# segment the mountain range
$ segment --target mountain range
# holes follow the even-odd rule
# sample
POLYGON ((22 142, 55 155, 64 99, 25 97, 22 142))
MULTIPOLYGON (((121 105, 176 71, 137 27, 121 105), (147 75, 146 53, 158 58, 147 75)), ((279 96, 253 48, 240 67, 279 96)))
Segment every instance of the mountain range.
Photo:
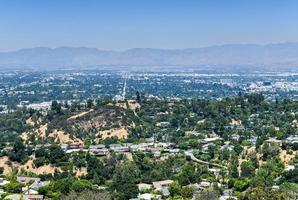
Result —
POLYGON ((298 70, 298 43, 282 43, 278 44, 257 45, 253 44, 234 44, 199 48, 179 49, 164 49, 138 48, 121 51, 114 51, 100 50, 95 48, 77 47, 63 47, 55 48, 39 47, 7 52, 0 52, 0 69, 22 69, 26 68, 45 69, 62 69, 67 68, 80 69, 90 67, 113 66, 128 66, 141 68, 153 66, 162 68, 167 66, 205 68, 228 68, 232 69, 236 68, 271 69, 287 69, 298 70))

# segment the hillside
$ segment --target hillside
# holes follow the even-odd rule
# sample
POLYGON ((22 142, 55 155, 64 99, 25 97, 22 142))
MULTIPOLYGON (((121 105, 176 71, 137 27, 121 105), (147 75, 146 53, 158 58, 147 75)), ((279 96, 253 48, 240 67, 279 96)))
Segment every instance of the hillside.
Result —
POLYGON ((155 49, 143 48, 131 49, 124 51, 108 51, 91 48, 80 47, 76 48, 72 47, 62 47, 53 49, 42 47, 27 49, 22 49, 18 51, 0 53, 0 68, 7 69, 10 67, 23 69, 23 67, 41 69, 51 69, 74 68, 101 66, 137 66, 138 69, 148 66, 171 66, 198 67, 214 69, 238 69, 269 70, 291 69, 296 70, 298 66, 298 43, 282 43, 280 44, 257 45, 247 44, 236 44, 187 49, 177 49, 173 50, 165 49, 155 49))

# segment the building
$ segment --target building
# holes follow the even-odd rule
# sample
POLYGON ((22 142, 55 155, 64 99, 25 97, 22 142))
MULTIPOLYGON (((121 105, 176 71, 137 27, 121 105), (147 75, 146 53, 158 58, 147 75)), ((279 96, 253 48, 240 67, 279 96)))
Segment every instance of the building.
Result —
POLYGON ((66 151, 68 147, 68 144, 61 144, 60 146, 62 150, 66 151))
POLYGON ((208 144, 213 143, 219 141, 221 141, 223 139, 219 137, 213 137, 211 138, 206 138, 201 140, 201 144, 208 144))
POLYGON ((286 165, 285 167, 285 171, 290 171, 295 169, 295 166, 293 165, 286 165))
POLYGON ((106 146, 102 144, 98 144, 100 145, 91 145, 90 144, 89 149, 102 149, 106 148, 106 146))
POLYGON ((107 148, 103 148, 101 149, 89 149, 89 151, 92 155, 99 156, 104 156, 108 154, 109 150, 107 148))
POLYGON ((153 189, 153 185, 152 184, 140 183, 138 184, 137 184, 139 192, 140 191, 141 191, 153 189))
POLYGON ((75 142, 71 144, 67 147, 70 149, 79 149, 83 148, 83 145, 79 142, 75 142))
POLYGON ((158 127, 166 127, 170 125, 170 122, 160 122, 155 125, 158 127))
POLYGON ((160 181, 152 182, 154 189, 158 191, 162 192, 163 196, 167 196, 166 197, 170 195, 169 188, 170 184, 174 183, 173 182, 173 180, 162 180, 164 181, 160 181))
POLYGON ((4 179, 5 178, 0 178, 0 186, 2 186, 9 183, 11 182, 4 179))
POLYGON ((30 182, 34 182, 32 183, 36 182, 40 182, 41 179, 40 178, 28 177, 19 177, 18 175, 17 180, 20 184, 21 183, 26 184, 30 182))
POLYGON ((109 146, 110 150, 114 151, 115 152, 120 153, 129 152, 129 147, 127 146, 122 146, 119 144, 110 144, 109 146))
POLYGON ((20 194, 12 194, 5 197, 6 200, 42 200, 44 199, 43 195, 28 195, 24 194, 26 195, 20 194))
POLYGON ((143 193, 145 194, 139 194, 138 196, 138 200, 161 200, 162 198, 162 196, 160 195, 153 194, 147 193, 143 193))
POLYGON ((44 200, 43 195, 37 195, 39 194, 35 195, 24 195, 24 200, 43 200, 43 198, 44 200))
POLYGON ((288 139, 287 137, 285 141, 288 143, 293 144, 298 143, 298 136, 296 135, 294 136, 289 136, 288 139))
POLYGON ((265 142, 270 144, 274 143, 280 145, 282 144, 282 140, 279 140, 275 138, 270 138, 264 141, 265 142))

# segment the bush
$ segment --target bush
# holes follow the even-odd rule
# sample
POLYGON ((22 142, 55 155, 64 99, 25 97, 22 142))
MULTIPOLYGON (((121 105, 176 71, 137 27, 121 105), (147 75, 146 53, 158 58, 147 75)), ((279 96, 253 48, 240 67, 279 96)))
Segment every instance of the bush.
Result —
POLYGON ((249 181, 246 179, 236 179, 233 184, 233 186, 236 191, 240 191, 241 192, 245 190, 249 187, 249 181))

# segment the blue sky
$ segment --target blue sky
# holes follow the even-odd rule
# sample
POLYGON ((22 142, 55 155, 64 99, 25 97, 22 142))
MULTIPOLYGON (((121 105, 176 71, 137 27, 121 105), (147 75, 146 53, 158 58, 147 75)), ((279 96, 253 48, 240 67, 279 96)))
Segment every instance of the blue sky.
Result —
POLYGON ((4 51, 41 46, 53 47, 66 46, 78 46, 95 47, 100 49, 121 50, 140 47, 173 49, 178 48, 188 48, 235 43, 255 43, 260 44, 286 42, 298 42, 298 1, 294 0, 2 0, 0 6, 0 51, 4 51))

